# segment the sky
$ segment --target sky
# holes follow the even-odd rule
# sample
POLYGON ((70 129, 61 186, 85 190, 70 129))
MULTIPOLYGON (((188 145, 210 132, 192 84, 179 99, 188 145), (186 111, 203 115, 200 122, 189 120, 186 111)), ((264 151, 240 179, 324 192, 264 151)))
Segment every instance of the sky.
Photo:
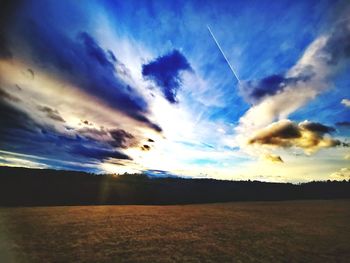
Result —
POLYGON ((350 5, 348 1, 264 1, 92 1, 16 0, 0 2, 0 165, 87 171, 95 173, 144 173, 154 176, 174 176, 236 180, 253 180, 296 183, 317 180, 350 180, 350 140, 350 5))

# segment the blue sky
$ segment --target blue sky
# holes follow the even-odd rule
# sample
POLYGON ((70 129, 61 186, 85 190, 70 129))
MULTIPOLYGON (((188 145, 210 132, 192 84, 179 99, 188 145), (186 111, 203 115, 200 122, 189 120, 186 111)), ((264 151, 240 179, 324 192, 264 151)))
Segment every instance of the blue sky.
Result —
POLYGON ((4 165, 82 170, 94 172, 153 172, 190 177, 203 177, 238 180, 252 179, 295 182, 331 179, 349 179, 350 97, 349 93, 350 5, 345 1, 92 1, 81 3, 73 1, 6 1, 1 4, 0 43, 0 107, 0 163, 4 165), (207 27, 210 27, 224 54, 220 51, 207 27), (237 80, 225 59, 225 55, 237 75, 237 80))

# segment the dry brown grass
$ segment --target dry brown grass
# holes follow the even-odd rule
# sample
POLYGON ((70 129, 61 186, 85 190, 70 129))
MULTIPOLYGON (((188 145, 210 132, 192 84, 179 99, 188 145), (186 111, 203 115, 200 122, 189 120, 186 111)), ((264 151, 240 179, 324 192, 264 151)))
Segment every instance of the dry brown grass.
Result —
POLYGON ((0 208, 0 262, 349 262, 350 256, 350 200, 346 201, 314 201, 237 203, 173 206, 99 206, 20 208, 0 208))

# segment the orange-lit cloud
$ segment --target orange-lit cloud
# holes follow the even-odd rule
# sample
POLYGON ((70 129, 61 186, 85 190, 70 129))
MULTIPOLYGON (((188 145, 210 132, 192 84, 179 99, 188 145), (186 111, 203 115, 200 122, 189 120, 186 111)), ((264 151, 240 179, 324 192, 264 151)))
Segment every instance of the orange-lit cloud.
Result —
POLYGON ((265 154, 261 157, 265 160, 275 163, 282 163, 284 162, 282 158, 278 155, 272 154, 265 154))
POLYGON ((305 121, 298 124, 289 120, 280 120, 282 121, 274 122, 265 128, 258 131, 253 137, 248 140, 248 144, 253 145, 261 145, 281 147, 285 148, 294 147, 302 148, 307 154, 313 153, 322 148, 327 148, 339 146, 347 146, 347 144, 341 142, 340 140, 332 138, 329 134, 335 131, 335 129, 331 127, 322 124, 305 121))

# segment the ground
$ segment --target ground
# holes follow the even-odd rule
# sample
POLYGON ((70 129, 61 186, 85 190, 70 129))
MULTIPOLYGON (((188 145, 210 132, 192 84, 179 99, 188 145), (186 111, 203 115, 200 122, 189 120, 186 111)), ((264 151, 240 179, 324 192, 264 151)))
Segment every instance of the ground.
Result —
POLYGON ((250 202, 173 206, 92 206, 7 208, 0 208, 0 262, 319 262, 347 262, 350 257, 350 200, 339 200, 337 201, 299 201, 277 202, 250 202))

